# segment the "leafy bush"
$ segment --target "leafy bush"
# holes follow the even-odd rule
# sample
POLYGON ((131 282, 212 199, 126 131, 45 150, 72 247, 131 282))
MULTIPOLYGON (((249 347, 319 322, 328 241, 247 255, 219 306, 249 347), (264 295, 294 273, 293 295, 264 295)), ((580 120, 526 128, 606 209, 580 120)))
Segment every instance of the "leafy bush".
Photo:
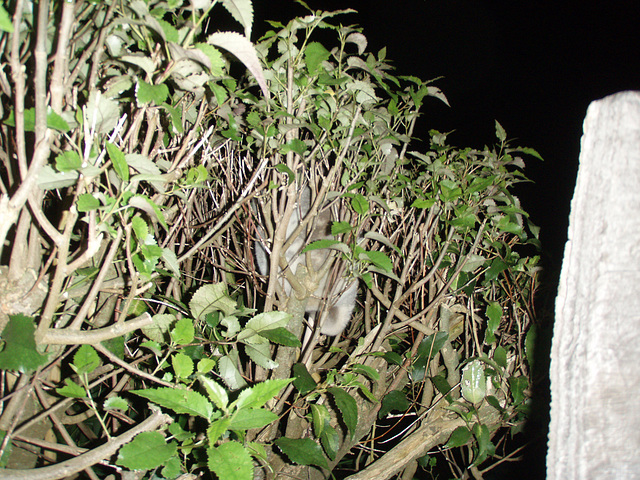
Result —
POLYGON ((483 150, 451 148, 442 133, 429 131, 429 146, 421 152, 410 147, 423 103, 447 100, 438 88, 417 78, 394 76, 383 51, 368 54, 366 38, 358 28, 335 23, 350 11, 313 13, 285 24, 269 22, 273 29, 253 45, 250 41, 253 18, 251 2, 152 2, 40 3, 36 12, 19 0, 11 13, 0 9, 2 114, 1 278, 3 399, 0 477, 58 479, 84 471, 89 478, 104 478, 116 471, 126 478, 182 478, 194 474, 223 479, 304 477, 325 479, 334 471, 357 472, 349 478, 380 478, 443 461, 426 453, 438 445, 457 476, 467 467, 476 475, 522 426, 527 416, 533 293, 536 287, 538 233, 510 190, 524 179, 522 154, 538 156, 532 149, 509 147, 503 127, 496 123, 497 146, 483 150), (331 339, 310 327, 305 313, 323 278, 332 274, 360 280, 358 307, 344 334, 331 339), (331 260, 319 269, 289 267, 284 251, 295 239, 322 238, 302 251, 307 259, 322 247, 331 260), (411 426, 385 434, 401 438, 386 454, 375 448, 380 423, 400 416, 411 426), (293 237, 286 238, 290 219, 306 189, 314 202, 293 237), (241 24, 243 33, 213 31, 217 14, 224 7, 241 24), (269 276, 257 274, 254 259, 256 241, 271 253, 269 276), (318 212, 334 213, 330 236, 316 234, 318 212), (332 45, 315 41, 317 30, 324 30, 332 45), (247 68, 236 74, 235 61, 247 68))

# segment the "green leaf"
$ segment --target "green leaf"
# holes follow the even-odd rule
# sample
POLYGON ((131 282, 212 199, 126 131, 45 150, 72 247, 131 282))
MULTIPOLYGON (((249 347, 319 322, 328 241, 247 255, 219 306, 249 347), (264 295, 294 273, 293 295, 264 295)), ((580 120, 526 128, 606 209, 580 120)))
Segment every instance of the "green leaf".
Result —
POLYGON ((217 475, 220 480, 253 480, 253 464, 251 456, 245 447, 238 442, 231 441, 214 448, 207 449, 208 461, 208 467, 217 475))
POLYGON ((247 409, 242 409, 236 412, 231 419, 231 422, 228 428, 231 430, 247 430, 255 428, 261 428, 269 424, 278 419, 278 415, 272 412, 262 408, 245 408, 247 409))
POLYGON ((217 420, 212 421, 207 429, 207 438, 210 446, 212 446, 228 431, 231 420, 228 416, 217 420))
POLYGON ((472 437, 471 433, 468 428, 464 426, 460 426, 455 429, 452 433, 450 438, 444 448, 453 448, 460 447, 466 445, 470 441, 472 437))
POLYGON ((377 382, 379 379, 379 375, 378 371, 371 367, 366 365, 360 364, 354 364, 351 369, 355 372, 365 376, 374 382, 377 382))
POLYGON ((177 448, 177 443, 172 441, 167 443, 165 437, 159 432, 153 431, 151 432, 143 432, 139 434, 129 443, 125 445, 119 450, 116 464, 132 470, 146 470, 155 468, 165 464, 168 460, 176 454, 177 448))
POLYGON ((124 153, 120 149, 110 142, 106 142, 106 148, 110 159, 113 165, 115 171, 118 176, 125 182, 129 182, 129 169, 124 153))
POLYGON ((81 345, 73 356, 73 365, 78 375, 82 375, 86 373, 91 373, 100 365, 101 361, 99 356, 93 347, 89 345, 81 345))
POLYGON ((295 179, 295 175, 293 172, 287 165, 283 164, 278 164, 274 167, 278 172, 286 174, 288 177, 288 184, 294 183, 295 179))
POLYGON ((81 386, 67 378, 65 381, 65 386, 56 389, 56 392, 60 395, 69 398, 83 398, 87 397, 87 393, 84 387, 81 386))
POLYGON ((206 392, 209 397, 220 410, 227 411, 229 401, 227 392, 224 388, 212 379, 208 378, 203 375, 199 375, 198 378, 204 387, 206 392))
POLYGON ((212 75, 218 77, 224 74, 225 61, 220 51, 211 45, 203 43, 197 43, 193 46, 203 52, 209 60, 210 64, 208 66, 212 75))
POLYGON ((369 208, 369 203, 365 197, 361 194, 355 194, 351 201, 351 205, 355 212, 361 215, 363 215, 368 212, 369 208))
POLYGON ((209 420, 213 413, 213 405, 200 393, 180 388, 172 388, 164 387, 162 388, 139 390, 133 390, 129 392, 142 397, 143 397, 163 407, 168 408, 177 413, 199 416, 209 420))
POLYGON ((330 387, 327 391, 332 395, 338 408, 342 414, 342 418, 350 433, 352 438, 355 433, 358 421, 358 413, 356 400, 352 396, 342 389, 337 387, 330 387))
POLYGON ((484 364, 478 360, 474 360, 465 365, 462 371, 461 392, 463 397, 472 404, 476 404, 482 401, 486 394, 486 378, 484 364))
MULTIPOLYGON (((13 446, 11 441, 8 442, 0 459, 0 468, 5 468, 7 465, 11 456, 13 446)), ((4 442, 6 435, 5 431, 0 430, 0 442, 4 442)))
POLYGON ((87 193, 79 195, 77 202, 76 207, 79 212, 86 212, 90 211, 95 210, 101 207, 100 201, 91 194, 87 193))
POLYGON ((153 321, 151 325, 142 328, 142 332, 150 339, 158 343, 165 343, 165 334, 169 331, 170 327, 176 320, 176 316, 173 314, 157 314, 152 317, 153 321))
POLYGON ((307 149, 306 144, 302 140, 294 138, 290 140, 280 149, 280 153, 284 155, 290 152, 293 152, 301 156, 303 156, 307 149))
POLYGON ((332 461, 335 460, 337 453, 340 447, 340 437, 336 429, 327 423, 320 437, 321 442, 325 452, 332 461))
POLYGON ((502 317, 502 308, 498 302, 491 302, 488 306, 486 310, 486 314, 488 319, 487 329, 485 333, 485 341, 490 344, 495 342, 495 334, 500 326, 500 322, 502 317))
POLYGON ((315 241, 305 247, 300 253, 305 253, 310 251, 328 248, 343 243, 336 240, 330 239, 324 239, 315 241))
POLYGON ((10 33, 13 33, 14 30, 11 18, 6 10, 2 4, 0 4, 0 30, 10 33))
POLYGON ((147 242, 147 238, 149 235, 149 229, 146 221, 139 216, 133 217, 131 222, 132 228, 139 242, 143 244, 147 242))
MULTIPOLYGON (((285 312, 277 311, 273 311, 259 314, 248 320, 244 328, 237 337, 239 341, 248 340, 259 335, 264 331, 268 331, 277 328, 283 328, 288 325, 291 318, 291 315, 285 312)), ((257 343, 261 343, 259 339, 257 343)))
POLYGON ((532 370, 535 369, 535 350, 537 335, 537 329, 535 324, 530 327, 530 328, 526 335, 525 340, 525 352, 527 361, 532 370))
POLYGON ((258 408, 263 406, 268 401, 274 397, 286 386, 294 380, 292 379, 276 379, 272 380, 267 380, 257 384, 252 387, 242 391, 236 401, 230 406, 238 409, 249 408, 258 408))
POLYGON ((162 476, 167 479, 176 479, 180 477, 184 472, 181 463, 180 459, 176 456, 172 456, 162 465, 164 465, 161 471, 162 476))
POLYGON ((82 165, 82 160, 77 152, 72 150, 63 152, 62 154, 56 156, 56 169, 60 172, 65 172, 74 171, 80 169, 82 165))
POLYGON ((447 342, 449 337, 448 332, 437 332, 434 334, 430 335, 423 340, 418 348, 417 353, 420 356, 427 358, 433 358, 447 342))
POLYGON ((406 396, 403 392, 399 390, 395 390, 390 392, 383 397, 378 415, 381 419, 387 416, 387 414, 393 411, 404 412, 408 410, 410 406, 410 402, 407 400, 406 396))
POLYGON ((0 353, 0 369, 18 371, 24 373, 31 373, 48 361, 48 355, 42 355, 37 351, 35 339, 35 328, 33 319, 22 314, 8 316, 9 320, 4 329, 1 336, 4 343, 4 348, 0 353))
POLYGON ((301 343, 299 339, 285 328, 283 327, 279 327, 274 329, 266 330, 259 332, 259 335, 265 338, 271 342, 289 347, 301 347, 301 343))
POLYGON ((328 465, 327 461, 323 454, 320 446, 315 442, 309 438, 299 439, 292 439, 281 437, 274 442, 287 457, 293 462, 300 465, 313 465, 327 469, 328 465))
POLYGON ((448 401, 451 401, 451 387, 448 382, 443 373, 429 378, 433 384, 439 392, 443 394, 448 401))
POLYGON ((215 360, 208 358, 203 358, 198 361, 197 368, 197 372, 200 374, 204 374, 208 373, 212 370, 216 363, 215 360))
POLYGON ((300 393, 301 395, 305 395, 315 389, 317 385, 315 381, 308 371, 305 365, 301 363, 295 363, 293 367, 292 371, 295 377, 293 383, 295 387, 300 393))
POLYGON ((311 410, 314 432, 317 437, 321 436, 326 426, 329 425, 331 418, 328 410, 325 405, 312 403, 311 406, 311 410))
POLYGON ((254 362, 258 365, 266 369, 272 370, 278 367, 278 364, 272 357, 271 347, 268 341, 262 337, 254 337, 250 343, 248 341, 244 341, 245 347, 245 352, 250 358, 254 362))
POLYGON ((139 79, 136 89, 136 96, 139 106, 151 103, 159 106, 165 102, 169 94, 169 89, 165 84, 153 85, 148 83, 143 80, 139 79))
MULTIPOLYGON (((504 368, 506 368, 507 364, 507 358, 506 351, 503 346, 499 346, 495 349, 493 358, 495 362, 499 365, 504 368)), ((525 343, 526 345, 526 340, 525 343)))
POLYGON ((524 376, 517 377, 509 377, 509 384, 512 396, 515 404, 521 403, 525 399, 524 391, 528 386, 528 381, 524 376))
POLYGON ((304 60, 310 75, 314 75, 318 73, 322 70, 321 67, 322 62, 326 61, 330 56, 330 52, 321 44, 317 42, 310 42, 304 52, 304 60))
POLYGON ((504 143, 507 137, 506 132, 499 122, 496 119, 495 124, 496 132, 496 136, 500 142, 504 143))
POLYGON ((393 263, 389 258, 384 252, 376 251, 367 251, 363 253, 365 257, 375 265, 380 268, 388 272, 392 272, 393 268, 393 263))
POLYGON ((239 371, 237 366, 238 358, 238 350, 232 350, 227 355, 220 358, 218 362, 218 372, 228 387, 234 390, 244 387, 246 383, 239 371))
POLYGON ((126 412, 129 407, 129 403, 124 399, 120 397, 116 396, 112 396, 107 398, 104 402, 103 407, 106 410, 120 410, 126 412))
POLYGON ((194 294, 189 304, 190 309, 194 319, 199 320, 203 319, 206 314, 213 311, 221 311, 226 316, 232 315, 236 310, 236 303, 228 294, 226 285, 223 283, 217 283, 215 284, 205 285, 199 288, 194 294))
POLYGON ((179 319, 174 328, 171 332, 171 340, 178 345, 184 345, 192 343, 194 339, 195 333, 195 329, 193 324, 193 320, 187 317, 179 319))
POLYGON ((182 378, 187 378, 193 373, 194 367, 194 363, 192 359, 183 353, 176 353, 172 358, 172 365, 175 373, 177 377, 182 378))

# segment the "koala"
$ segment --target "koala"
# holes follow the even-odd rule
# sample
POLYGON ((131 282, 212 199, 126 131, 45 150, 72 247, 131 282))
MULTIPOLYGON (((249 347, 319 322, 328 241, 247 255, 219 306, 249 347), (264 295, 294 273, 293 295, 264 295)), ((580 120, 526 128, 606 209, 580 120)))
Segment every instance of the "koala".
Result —
MULTIPOLYGON (((340 335, 349 323, 355 306, 358 287, 357 279, 349 280, 343 277, 334 279, 332 273, 333 268, 329 268, 308 301, 306 311, 311 322, 319 321, 321 326, 320 331, 323 335, 334 336, 340 335), (322 311, 322 318, 317 318, 322 311)), ((321 270, 327 261, 335 261, 330 249, 323 249, 313 250, 307 253, 300 253, 305 246, 315 241, 323 239, 333 239, 330 232, 331 224, 331 213, 328 209, 319 214, 315 222, 315 227, 308 239, 303 232, 294 240, 285 255, 289 268, 295 273, 299 264, 310 258, 309 270, 317 271, 321 270)), ((302 192, 288 224, 286 233, 287 241, 308 213, 311 205, 311 191, 309 187, 305 187, 302 192)), ((258 268, 262 275, 267 275, 269 271, 269 254, 264 246, 260 241, 255 241, 255 255, 258 268)), ((288 297, 292 292, 292 288, 283 275, 282 287, 284 292, 288 297)))

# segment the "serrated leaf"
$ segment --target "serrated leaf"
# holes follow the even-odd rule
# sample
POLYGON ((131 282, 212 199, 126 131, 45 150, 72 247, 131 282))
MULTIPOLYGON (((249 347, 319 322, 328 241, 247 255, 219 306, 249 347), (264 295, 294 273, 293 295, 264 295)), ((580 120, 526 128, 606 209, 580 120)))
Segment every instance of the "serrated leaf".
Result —
POLYGON ((254 362, 258 365, 266 369, 272 370, 278 367, 278 363, 270 357, 272 356, 270 345, 267 340, 261 337, 257 337, 265 341, 265 343, 259 343, 253 342, 249 344, 245 342, 245 352, 251 359, 254 362))
POLYGON ((157 205, 149 198, 145 195, 137 194, 129 199, 128 204, 129 205, 142 210, 153 219, 159 222, 164 228, 168 230, 168 227, 163 213, 157 205))
POLYGON ((133 390, 129 392, 145 398, 163 407, 168 408, 177 413, 179 413, 202 417, 208 420, 211 418, 213 411, 213 405, 200 393, 180 388, 172 388, 162 387, 162 388, 139 390, 133 390))
POLYGON ((449 336, 447 332, 437 332, 434 334, 430 335, 424 339, 418 348, 417 353, 420 356, 427 358, 433 358, 440 350, 444 346, 448 340, 449 336))
POLYGON ((247 430, 255 428, 261 428, 269 424, 278 419, 278 415, 272 412, 262 408, 246 408, 240 410, 231 418, 231 422, 229 426, 229 430, 247 430))
POLYGON ((452 433, 445 447, 448 448, 453 448, 460 447, 466 445, 470 441, 472 437, 471 433, 468 428, 464 426, 460 426, 455 429, 452 433))
POLYGON ((495 349, 493 358, 495 362, 499 365, 504 368, 506 368, 507 364, 507 358, 506 351, 503 346, 499 346, 495 349))
POLYGON ((200 374, 204 374, 208 373, 212 370, 216 363, 215 360, 208 358, 204 358, 199 360, 196 369, 197 367, 197 372, 200 374))
POLYGON ((243 409, 244 408, 257 408, 261 407, 267 402, 277 395, 283 388, 293 381, 293 379, 275 379, 273 380, 267 380, 257 384, 252 387, 242 391, 236 401, 232 403, 231 408, 243 409))
POLYGON ((228 429, 231 419, 227 417, 224 417, 211 422, 207 430, 207 438, 210 446, 213 446, 225 433, 228 429))
POLYGON ((208 459, 208 467, 217 475, 220 480, 253 480, 253 465, 251 457, 248 451, 239 442, 231 441, 214 448, 207 449, 208 459))
POLYGON ((327 390, 333 397, 336 405, 342 414, 342 419, 350 432, 352 439, 355 432, 358 421, 357 401, 348 393, 342 389, 337 387, 331 387, 327 390))
POLYGON ((179 319, 174 328, 171 332, 171 340, 178 345, 184 345, 192 343, 194 339, 195 334, 195 330, 192 319, 187 317, 179 319))
POLYGON ((238 356, 237 350, 233 350, 227 355, 220 358, 218 362, 218 372, 221 377, 228 387, 234 390, 244 387, 246 383, 239 371, 237 366, 238 356))
POLYGON ((194 364, 192 359, 183 353, 176 353, 172 358, 172 365, 175 373, 177 377, 182 378, 188 378, 193 372, 194 368, 194 364))
POLYGON ((155 468, 165 464, 167 460, 176 454, 177 448, 177 443, 172 441, 167 443, 165 437, 159 432, 153 431, 151 432, 143 432, 139 434, 129 443, 125 445, 119 450, 116 464, 132 470, 146 470, 155 468))
POLYGON ((320 43, 316 42, 310 42, 304 52, 304 60, 310 75, 314 75, 319 73, 322 62, 328 60, 330 56, 330 52, 320 43))
POLYGON ((147 223, 140 216, 133 217, 131 222, 132 228, 137 238, 140 243, 145 243, 149 234, 149 229, 147 223))
POLYGON ((228 395, 225 389, 220 385, 212 379, 208 378, 203 375, 199 375, 198 378, 204 387, 209 397, 220 410, 227 411, 228 403, 229 402, 228 395))
POLYGON ((81 345, 73 356, 73 366, 75 367, 77 375, 82 375, 86 373, 91 373, 100 365, 101 361, 99 356, 93 347, 89 345, 81 345))
POLYGON ((388 272, 392 272, 393 268, 393 263, 389 258, 384 252, 376 251, 365 251, 364 254, 368 260, 378 267, 388 272))
POLYGON ((199 288, 194 294, 189 304, 191 313, 196 320, 204 319, 205 314, 214 311, 221 311, 226 316, 232 315, 236 310, 236 303, 228 294, 226 285, 223 283, 217 283, 215 284, 205 285, 199 288))
POLYGON ((129 403, 124 399, 120 397, 116 396, 112 396, 107 398, 104 402, 103 407, 106 410, 120 410, 126 412, 129 407, 129 403))
POLYGON ((343 243, 339 241, 331 239, 324 239, 316 241, 311 243, 304 248, 301 253, 305 253, 309 251, 328 248, 335 246, 343 243))
POLYGON ((180 279, 180 272, 178 260, 176 255, 174 251, 168 248, 163 248, 161 256, 164 262, 166 268, 174 274, 176 278, 180 279))
POLYGON ((452 397, 451 396, 451 387, 443 374, 440 374, 429 378, 437 390, 442 394, 443 394, 448 401, 451 401, 452 397))
POLYGON ((0 369, 18 371, 24 373, 31 373, 48 361, 48 355, 42 355, 37 351, 35 339, 35 328, 33 319, 22 314, 9 315, 9 320, 4 329, 1 336, 5 344, 4 349, 0 353, 0 369))
POLYGON ((219 32, 211 35, 207 38, 207 43, 227 50, 239 59, 243 63, 256 79, 260 87, 265 98, 269 100, 270 96, 266 81, 264 77, 263 70, 253 45, 247 38, 235 32, 219 32))
POLYGON ((95 210, 101 207, 100 201, 91 194, 86 193, 78 196, 78 201, 77 199, 76 207, 79 212, 86 212, 90 211, 95 210))
POLYGON ((209 61, 209 63, 206 67, 210 69, 210 73, 214 76, 218 77, 223 75, 224 71, 225 64, 224 59, 220 51, 211 45, 204 43, 197 43, 193 46, 198 49, 205 54, 209 61))
POLYGON ((165 334, 169 331, 170 327, 176 320, 176 316, 173 314, 157 314, 152 317, 153 321, 152 325, 143 327, 142 332, 150 339, 158 343, 165 343, 165 334))
POLYGON ((139 79, 136 88, 136 96, 139 106, 151 103, 159 106, 165 102, 169 94, 169 89, 165 84, 153 85, 148 83, 143 80, 139 79))
POLYGON ((291 318, 291 315, 285 312, 277 311, 270 311, 272 312, 262 313, 255 316, 249 320, 238 336, 238 340, 242 341, 251 337, 259 335, 261 332, 278 328, 283 328, 287 326, 291 318))
POLYGON ((246 38, 250 39, 253 21, 253 5, 251 0, 221 0, 222 5, 226 8, 236 21, 237 21, 243 26, 246 38))
POLYGON ((129 170, 124 153, 113 144, 109 142, 106 142, 106 149, 115 171, 118 176, 125 182, 129 182, 129 170))
POLYGON ((65 386, 56 389, 56 392, 60 395, 69 398, 83 398, 87 397, 87 393, 84 387, 81 386, 67 378, 65 381, 65 386))
POLYGON ((327 469, 328 465, 327 461, 323 454, 320 446, 312 440, 307 438, 301 439, 292 439, 281 437, 274 442, 287 457, 293 462, 300 465, 313 465, 327 469))
POLYGON ((259 336, 260 335, 270 341, 270 342, 289 347, 301 347, 301 343, 299 339, 285 328, 283 327, 279 327, 274 329, 266 330, 259 332, 259 336))

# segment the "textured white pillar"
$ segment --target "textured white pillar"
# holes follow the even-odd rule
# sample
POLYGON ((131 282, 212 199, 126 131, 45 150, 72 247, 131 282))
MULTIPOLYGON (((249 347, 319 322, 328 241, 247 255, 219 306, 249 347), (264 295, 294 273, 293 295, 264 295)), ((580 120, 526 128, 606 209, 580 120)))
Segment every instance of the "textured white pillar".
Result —
POLYGON ((556 315, 551 356, 551 403, 547 479, 552 480, 594 479, 603 480, 640 479, 640 92, 622 92, 594 102, 589 106, 585 120, 577 181, 571 207, 568 235, 556 304, 556 315))

